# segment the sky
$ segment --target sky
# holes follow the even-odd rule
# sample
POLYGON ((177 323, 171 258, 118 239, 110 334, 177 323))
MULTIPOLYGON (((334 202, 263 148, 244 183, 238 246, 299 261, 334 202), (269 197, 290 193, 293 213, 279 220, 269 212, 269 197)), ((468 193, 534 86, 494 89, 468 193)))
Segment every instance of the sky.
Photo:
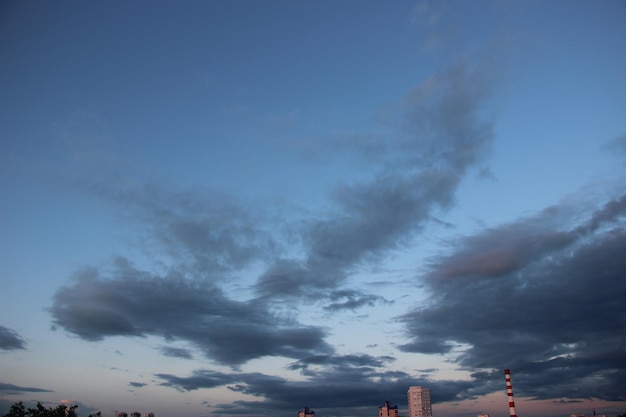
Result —
POLYGON ((157 417, 291 417, 308 406, 320 417, 372 417, 389 400, 406 416, 408 386, 430 387, 435 417, 509 416, 504 369, 510 369, 518 416, 543 417, 626 413, 626 3, 622 1, 202 1, 68 1, 4 1, 0 5, 0 411, 4 414, 12 403, 79 404, 79 414, 153 411, 157 417))

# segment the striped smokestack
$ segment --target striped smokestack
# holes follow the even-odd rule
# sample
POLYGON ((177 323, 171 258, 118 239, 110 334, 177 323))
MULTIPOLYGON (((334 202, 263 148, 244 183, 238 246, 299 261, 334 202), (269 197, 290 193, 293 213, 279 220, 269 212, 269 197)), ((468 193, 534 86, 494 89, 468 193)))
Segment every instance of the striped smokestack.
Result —
POLYGON ((510 376, 510 372, 509 368, 504 370, 506 381, 507 392, 509 407, 510 417, 517 417, 516 414, 515 406, 514 401, 511 380, 510 376))

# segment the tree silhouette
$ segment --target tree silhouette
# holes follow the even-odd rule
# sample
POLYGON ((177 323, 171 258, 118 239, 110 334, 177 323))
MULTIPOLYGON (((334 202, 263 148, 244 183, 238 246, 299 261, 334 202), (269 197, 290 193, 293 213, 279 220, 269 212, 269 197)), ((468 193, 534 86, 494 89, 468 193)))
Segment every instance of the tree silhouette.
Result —
MULTIPOLYGON (((62 404, 54 408, 51 407, 47 408, 43 406, 39 401, 35 408, 26 408, 21 400, 11 406, 9 412, 2 417, 78 417, 78 413, 77 411, 78 405, 67 406, 62 404)), ((89 417, 102 417, 96 413, 97 414, 89 417)))
POLYGON ((2 417, 24 417, 26 416, 26 412, 25 407, 22 401, 19 402, 12 405, 11 406, 9 412, 2 417))

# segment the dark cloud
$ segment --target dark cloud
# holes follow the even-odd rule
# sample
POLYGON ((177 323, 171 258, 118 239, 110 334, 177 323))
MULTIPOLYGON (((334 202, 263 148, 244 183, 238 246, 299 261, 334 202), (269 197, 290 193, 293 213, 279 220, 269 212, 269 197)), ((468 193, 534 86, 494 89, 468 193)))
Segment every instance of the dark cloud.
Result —
POLYGON ((543 399, 559 397, 591 397, 620 401, 626 398, 621 387, 626 386, 626 340, 622 331, 626 326, 626 309, 623 302, 626 290, 626 194, 607 202, 585 218, 566 204, 547 209, 535 216, 485 231, 481 234, 460 239, 453 244, 453 253, 433 260, 425 280, 432 294, 428 304, 401 317, 412 340, 400 347, 405 351, 427 353, 447 353, 464 346, 457 360, 463 368, 474 371, 473 377, 486 382, 502 379, 502 369, 511 368, 515 375, 516 391, 522 395, 543 399), (490 373, 482 369, 496 369, 490 373))
POLYGON ((15 350, 26 349, 26 342, 20 337, 18 333, 13 330, 6 327, 0 325, 0 349, 5 351, 15 350))
POLYGON ((127 385, 137 388, 139 388, 147 386, 147 384, 146 383, 136 382, 129 382, 129 384, 127 385))
POLYGON ((204 281, 195 281, 174 275, 165 277, 157 276, 135 269, 125 259, 118 259, 112 269, 110 277, 105 277, 96 269, 86 269, 77 273, 71 285, 59 289, 55 295, 51 309, 54 324, 86 340, 97 341, 109 336, 137 336, 156 335, 168 338, 186 340, 196 345, 209 358, 225 364, 239 364, 251 359, 266 356, 304 357, 314 353, 327 353, 332 350, 324 341, 325 331, 319 327, 301 325, 274 315, 263 304, 238 302, 227 298, 220 289, 204 281))
POLYGON ((0 391, 9 394, 16 394, 28 392, 34 393, 41 392, 55 392, 47 389, 32 387, 22 387, 7 383, 0 383, 0 391))
POLYGON ((174 357, 184 359, 192 359, 193 357, 191 353, 188 349, 183 348, 179 348, 166 346, 162 346, 160 349, 161 353, 165 355, 166 356, 174 357))
POLYGON ((214 404, 214 414, 249 414, 251 409, 256 414, 260 414, 262 410, 268 410, 280 416, 288 416, 307 404, 316 404, 315 410, 323 414, 366 415, 387 400, 400 404, 406 404, 406 391, 410 385, 426 385, 432 388, 434 402, 449 401, 463 398, 463 392, 471 394, 473 384, 469 381, 433 381, 421 378, 413 378, 404 372, 386 370, 386 365, 394 358, 363 355, 346 355, 340 356, 318 355, 295 362, 288 367, 293 370, 301 370, 308 378, 303 381, 295 381, 276 376, 267 375, 259 373, 238 373, 228 374, 207 370, 196 370, 188 378, 167 374, 159 374, 158 377, 165 381, 161 384, 180 390, 192 390, 225 386, 234 391, 258 397, 259 400, 239 401, 229 404, 214 404))

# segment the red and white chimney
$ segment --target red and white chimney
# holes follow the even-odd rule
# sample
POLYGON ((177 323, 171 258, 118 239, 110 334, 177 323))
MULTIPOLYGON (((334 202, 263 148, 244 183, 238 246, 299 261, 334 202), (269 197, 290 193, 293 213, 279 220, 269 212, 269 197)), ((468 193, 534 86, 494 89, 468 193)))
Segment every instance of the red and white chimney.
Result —
POLYGON ((514 401, 511 380, 510 376, 510 372, 509 368, 504 370, 506 380, 506 384, 508 400, 510 417, 517 417, 516 414, 515 406, 514 401))

